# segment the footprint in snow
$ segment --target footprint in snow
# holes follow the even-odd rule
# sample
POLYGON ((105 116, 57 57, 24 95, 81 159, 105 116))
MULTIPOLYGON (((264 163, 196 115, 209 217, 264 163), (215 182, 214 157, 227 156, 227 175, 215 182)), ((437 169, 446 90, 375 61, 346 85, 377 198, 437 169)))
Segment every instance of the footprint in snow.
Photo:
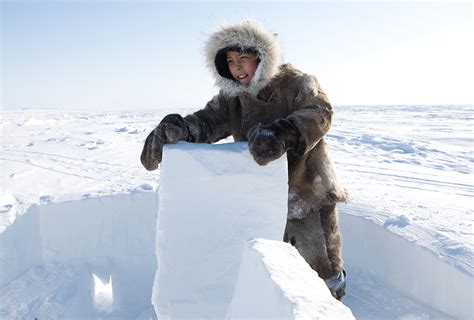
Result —
POLYGON ((9 211, 13 206, 12 204, 5 204, 7 205, 0 206, 0 213, 4 213, 9 211))
POLYGON ((106 143, 103 140, 99 139, 95 141, 86 141, 78 146, 85 147, 89 150, 94 150, 98 148, 98 145, 102 145, 106 143))
POLYGON ((60 143, 58 142, 63 142, 67 139, 64 137, 60 137, 62 138, 49 138, 45 141, 50 142, 55 142, 60 143))
POLYGON ((115 129, 116 134, 117 133, 121 133, 129 131, 128 130, 128 128, 126 127, 121 127, 123 128, 119 128, 115 129))
POLYGON ((405 215, 400 215, 400 216, 392 218, 388 218, 385 222, 383 226, 385 228, 386 228, 393 225, 394 226, 398 226, 396 227, 402 228, 410 224, 410 222, 409 218, 405 215))
POLYGON ((145 190, 147 191, 151 191, 155 188, 150 184, 146 183, 144 184, 143 184, 137 187, 139 189, 145 190))
POLYGON ((50 195, 42 195, 44 196, 40 196, 39 201, 40 199, 40 204, 48 204, 53 202, 53 197, 50 195))
POLYGON ((118 133, 123 133, 127 132, 129 134, 140 134, 146 130, 141 130, 137 128, 121 127, 123 128, 119 128, 115 129, 115 132, 118 133))
POLYGON ((133 129, 135 130, 128 132, 130 134, 140 134, 146 130, 133 129))
POLYGON ((133 193, 137 192, 148 191, 153 191, 155 189, 153 185, 146 183, 145 183, 138 186, 131 188, 128 189, 128 191, 133 193))

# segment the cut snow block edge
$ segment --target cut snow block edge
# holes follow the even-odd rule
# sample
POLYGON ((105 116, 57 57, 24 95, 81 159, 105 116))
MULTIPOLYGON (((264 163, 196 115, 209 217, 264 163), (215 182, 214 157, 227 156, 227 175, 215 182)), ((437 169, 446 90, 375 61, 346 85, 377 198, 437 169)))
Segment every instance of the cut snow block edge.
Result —
POLYGON ((204 144, 181 143, 165 146, 161 171, 161 184, 159 190, 159 211, 157 221, 157 237, 156 248, 158 267, 153 290, 153 303, 159 319, 202 318, 224 319, 233 295, 242 255, 248 240, 258 237, 275 240, 282 240, 287 214, 288 179, 286 157, 282 157, 264 166, 259 166, 253 159, 249 152, 247 143, 233 143, 213 145, 204 144))
POLYGON ((261 239, 254 239, 247 243, 242 259, 239 273, 233 297, 225 319, 355 319, 350 309, 337 300, 333 298, 325 283, 310 267, 294 247, 284 242, 261 239))
POLYGON ((362 217, 350 213, 361 209, 349 204, 342 207, 340 211, 340 227, 343 238, 344 260, 347 265, 351 265, 367 271, 407 296, 420 301, 433 308, 459 319, 473 319, 474 280, 472 276, 447 263, 431 252, 422 247, 418 246, 398 235, 362 217))
POLYGON ((157 195, 153 192, 136 192, 134 193, 31 206, 26 213, 18 217, 12 225, 0 234, 0 319, 90 319, 103 318, 126 319, 143 318, 155 318, 151 303, 151 292, 156 266, 155 248, 157 195), (96 285, 109 282, 109 286, 100 288, 96 285))
POLYGON ((147 256, 154 255, 154 241, 156 237, 155 228, 157 200, 155 193, 148 192, 136 193, 94 198, 43 205, 32 205, 25 214, 17 218, 14 224, 0 234, 0 286, 4 285, 20 275, 31 267, 52 262, 67 261, 86 258, 101 257, 147 256))

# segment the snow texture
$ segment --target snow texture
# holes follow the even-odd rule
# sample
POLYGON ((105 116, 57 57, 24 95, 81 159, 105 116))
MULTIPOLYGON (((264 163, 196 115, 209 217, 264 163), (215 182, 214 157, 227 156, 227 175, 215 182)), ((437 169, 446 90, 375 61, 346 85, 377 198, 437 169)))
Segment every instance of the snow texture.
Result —
MULTIPOLYGON (((156 317, 151 301, 151 290, 156 269, 156 223, 158 204, 155 193, 160 183, 160 170, 148 173, 140 164, 139 157, 146 135, 168 113, 187 114, 194 110, 173 110, 118 112, 93 112, 38 109, 3 109, 0 113, 1 144, 0 148, 0 318, 11 319, 81 318, 152 319, 156 317), (112 273, 112 293, 107 297, 105 287, 112 273), (94 273, 103 282, 104 292, 94 282, 94 273), (113 306, 106 306, 111 297, 113 306)), ((472 154, 474 107, 446 105, 413 106, 334 106, 333 125, 327 136, 341 181, 350 193, 349 204, 339 206, 345 264, 348 273, 347 294, 343 301, 357 319, 473 319, 473 284, 474 272, 473 237, 474 158, 472 154)))
POLYGON ((112 196, 44 205, 31 207, 27 213, 17 218, 14 224, 0 234, 0 318, 93 318, 100 317, 133 318, 152 308, 150 301, 154 274, 156 270, 155 245, 155 225, 157 202, 156 193, 137 193, 126 196, 112 196), (94 276, 106 283, 112 280, 113 300, 107 309, 103 309, 104 296, 95 296, 94 276))
MULTIPOLYGON (((418 301, 444 313, 444 316, 440 316, 435 313, 431 316, 445 318, 450 315, 458 319, 470 319, 473 314, 473 299, 474 279, 454 266, 447 263, 428 251, 415 245, 399 236, 390 232, 386 232, 386 229, 352 213, 362 209, 352 205, 342 206, 340 221, 343 242, 344 260, 347 265, 360 270, 366 270, 408 297, 412 300, 418 301)), ((360 301, 353 305, 360 307, 360 301)), ((359 300, 361 298, 356 296, 352 298, 359 300)), ((347 290, 351 294, 351 287, 347 290)), ((349 277, 351 273, 349 269, 349 277)))
POLYGON ((287 165, 284 157, 264 167, 257 165, 251 156, 246 143, 221 144, 217 145, 181 143, 166 146, 163 155, 161 182, 159 193, 159 209, 157 225, 157 249, 158 269, 153 290, 153 303, 159 319, 196 318, 224 318, 232 297, 245 244, 250 238, 261 237, 268 239, 281 240, 286 222, 287 198, 287 165))
POLYGON ((350 203, 363 208, 352 213, 363 217, 378 225, 385 226, 390 231, 429 251, 440 259, 468 274, 471 279, 474 275, 474 231, 473 227, 474 213, 473 209, 474 187, 474 154, 471 149, 474 144, 474 107, 470 105, 463 106, 445 105, 423 106, 353 106, 335 107, 333 126, 327 135, 341 182, 349 191, 350 203), (400 228, 400 220, 395 224, 389 223, 404 215, 409 225, 400 228))
POLYGON ((350 310, 340 302, 333 298, 325 283, 310 267, 294 247, 286 243, 263 239, 254 239, 247 243, 242 260, 233 298, 225 319, 341 319, 355 319, 350 310))

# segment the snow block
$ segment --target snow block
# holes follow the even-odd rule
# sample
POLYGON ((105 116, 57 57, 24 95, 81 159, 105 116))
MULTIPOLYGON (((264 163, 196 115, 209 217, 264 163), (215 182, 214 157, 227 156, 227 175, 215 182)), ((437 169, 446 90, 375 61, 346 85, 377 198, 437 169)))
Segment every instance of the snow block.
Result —
POLYGON ((365 270, 415 301, 418 300, 431 307, 452 316, 457 319, 473 319, 474 280, 472 276, 450 265, 429 251, 412 243, 411 242, 364 218, 356 215, 348 214, 351 210, 355 212, 358 208, 346 204, 341 210, 340 223, 344 246, 344 260, 346 264, 365 270))
POLYGON ((38 206, 32 206, 25 215, 19 216, 10 227, 0 234, 0 287, 3 287, 5 284, 14 279, 27 270, 32 266, 42 263, 41 236, 41 231, 39 227, 40 211, 38 206))
POLYGON ((159 191, 159 209, 157 223, 157 249, 158 269, 155 279, 152 300, 159 319, 206 318, 224 319, 231 301, 243 252, 248 240, 259 237, 276 240, 282 240, 287 214, 287 165, 285 156, 262 167, 255 163, 248 150, 247 143, 237 143, 210 145, 206 144, 193 144, 182 142, 175 145, 166 145, 161 170, 161 181, 159 191))
POLYGON ((243 256, 233 298, 227 314, 226 319, 308 319, 355 319, 350 309, 337 300, 333 298, 329 290, 322 279, 310 267, 294 247, 284 242, 261 239, 256 239, 248 242, 243 256))
MULTIPOLYGON (((103 318, 104 314, 97 310, 94 299, 93 274, 103 281, 113 280, 113 302, 110 313, 105 316, 116 319, 132 319, 153 307, 150 302, 154 276, 157 268, 155 255, 157 194, 150 192, 135 192, 126 194, 43 205, 34 205, 23 215, 18 217, 10 227, 0 234, 0 318, 17 319, 86 319, 103 318)), ((155 317, 151 314, 147 319, 155 317)))

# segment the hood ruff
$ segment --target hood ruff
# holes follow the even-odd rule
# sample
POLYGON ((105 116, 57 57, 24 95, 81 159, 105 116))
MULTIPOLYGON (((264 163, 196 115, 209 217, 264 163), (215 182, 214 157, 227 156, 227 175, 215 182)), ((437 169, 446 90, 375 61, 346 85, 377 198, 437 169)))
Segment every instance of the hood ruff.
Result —
POLYGON ((211 35, 205 45, 205 56, 207 65, 215 79, 215 85, 221 89, 225 95, 232 97, 244 93, 256 96, 262 89, 266 87, 271 80, 279 72, 279 67, 282 63, 282 59, 278 43, 275 35, 267 31, 257 23, 252 21, 245 21, 241 23, 221 26, 220 29, 211 35), (253 78, 248 86, 241 84, 236 81, 224 77, 219 74, 215 65, 215 58, 220 49, 235 46, 246 48, 255 48, 258 52, 258 56, 261 60, 253 78))

